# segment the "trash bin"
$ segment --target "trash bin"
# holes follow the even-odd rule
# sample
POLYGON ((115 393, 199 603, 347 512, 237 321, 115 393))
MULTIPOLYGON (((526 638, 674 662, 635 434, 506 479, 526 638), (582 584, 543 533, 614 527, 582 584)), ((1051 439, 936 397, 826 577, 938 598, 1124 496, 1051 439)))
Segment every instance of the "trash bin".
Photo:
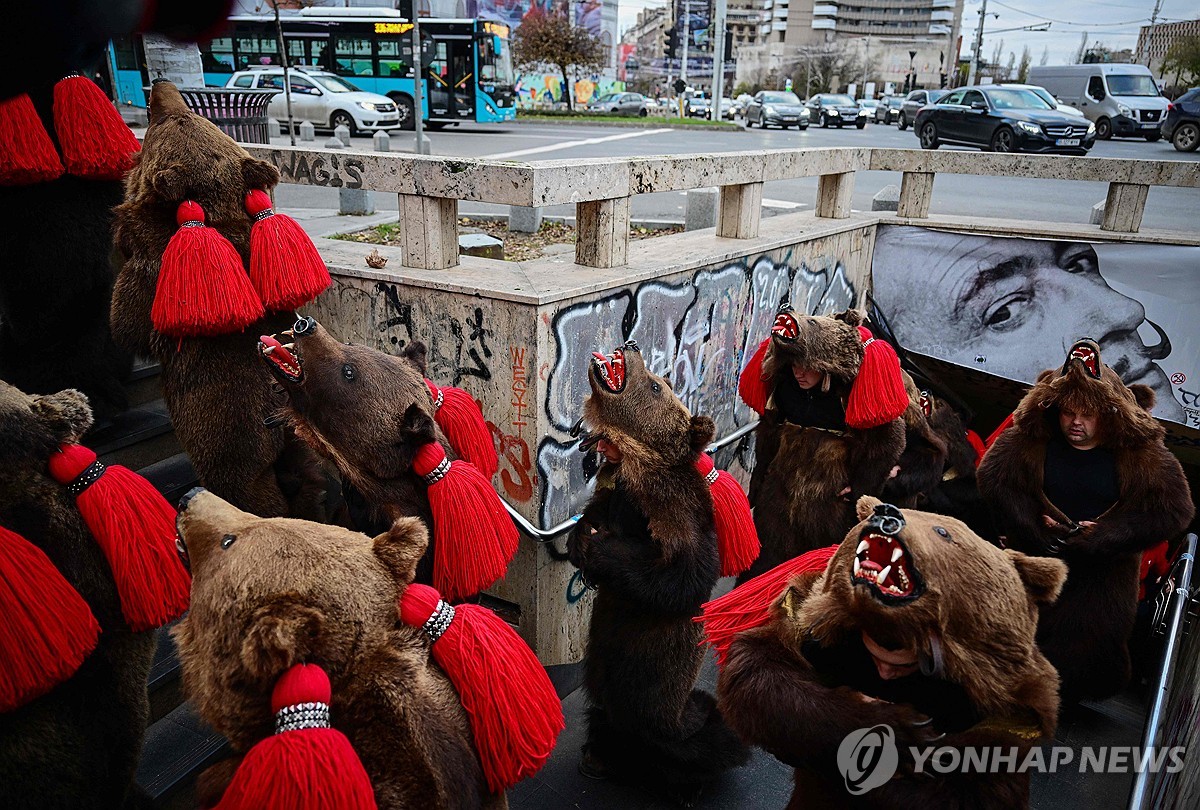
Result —
POLYGON ((180 88, 180 92, 186 102, 193 111, 212 122, 236 141, 247 143, 270 144, 267 109, 271 98, 281 91, 272 89, 206 88, 180 88))

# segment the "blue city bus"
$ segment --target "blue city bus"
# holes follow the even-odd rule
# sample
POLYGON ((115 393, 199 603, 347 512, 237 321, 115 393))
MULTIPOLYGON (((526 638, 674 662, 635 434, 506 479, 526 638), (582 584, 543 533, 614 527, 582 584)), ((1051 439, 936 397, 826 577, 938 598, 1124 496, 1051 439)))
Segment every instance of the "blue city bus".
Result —
MULTIPOLYGON (((388 96, 396 102, 403 129, 413 128, 414 86, 412 63, 414 25, 393 9, 358 9, 337 15, 338 10, 311 8, 282 16, 282 27, 290 65, 320 68, 341 75, 360 89, 388 96)), ((507 26, 487 20, 421 18, 420 29, 426 67, 424 89, 425 119, 434 127, 466 121, 480 123, 511 121, 516 115, 513 73, 507 26)), ((224 34, 200 46, 205 81, 208 86, 225 86, 233 73, 255 67, 281 64, 274 17, 263 15, 231 16, 224 34)), ((144 107, 150 79, 140 38, 135 36, 113 39, 110 56, 117 103, 144 107)))

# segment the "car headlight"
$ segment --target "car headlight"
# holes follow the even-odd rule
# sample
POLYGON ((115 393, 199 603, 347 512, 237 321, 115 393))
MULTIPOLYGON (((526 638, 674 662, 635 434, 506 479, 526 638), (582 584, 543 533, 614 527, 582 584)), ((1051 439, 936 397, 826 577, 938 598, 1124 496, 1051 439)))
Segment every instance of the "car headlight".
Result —
POLYGON ((1132 113, 1131 109, 1127 106, 1119 103, 1118 107, 1118 111, 1120 115, 1128 117, 1132 117, 1132 113))
POLYGON ((1041 134, 1041 129, 1039 125, 1021 121, 1017 123, 1018 127, 1023 130, 1032 134, 1041 134))
POLYGON ((774 107, 770 105, 768 105, 763 108, 765 114, 770 115, 775 115, 776 111, 774 107))
POLYGON ((1087 129, 1088 135, 1095 134, 1096 130, 1094 123, 1090 122, 1089 121, 1087 129))
POLYGON ((865 109, 860 109, 858 113, 859 116, 866 116, 869 114, 867 109, 863 108, 865 109))
POLYGON ((369 102, 358 102, 358 106, 364 110, 373 111, 377 110, 376 104, 369 102))
POLYGON ((803 108, 800 113, 801 117, 807 118, 811 118, 810 110, 807 108, 803 108))
POLYGON ((839 116, 840 112, 836 109, 830 109, 827 111, 829 115, 835 116, 839 116))

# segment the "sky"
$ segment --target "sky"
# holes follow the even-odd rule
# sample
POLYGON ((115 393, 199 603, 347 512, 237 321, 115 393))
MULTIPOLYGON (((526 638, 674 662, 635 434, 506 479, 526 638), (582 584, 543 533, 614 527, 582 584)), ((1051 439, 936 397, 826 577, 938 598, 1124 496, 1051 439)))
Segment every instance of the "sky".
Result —
MULTIPOLYGON (((1140 25, 1147 25, 1154 8, 1154 0, 988 0, 988 19, 985 26, 982 53, 989 60, 997 43, 1003 39, 1002 63, 1006 61, 1009 52, 1014 52, 1019 60, 1024 45, 1029 47, 1034 65, 1039 65, 1044 49, 1049 48, 1049 64, 1069 63, 1079 46, 1082 33, 1087 32, 1089 45, 1101 43, 1117 50, 1135 47, 1140 25), (1051 21, 1050 30, 1043 32, 1001 30, 1043 23, 1051 21)), ((1175 21, 1200 18, 1200 4, 1195 0, 1162 0, 1158 21, 1175 21)), ((622 32, 636 23, 637 12, 648 7, 663 7, 668 0, 618 0, 619 28, 622 32)), ((978 23, 980 0, 966 0, 963 15, 964 40, 962 55, 967 55, 978 23)))

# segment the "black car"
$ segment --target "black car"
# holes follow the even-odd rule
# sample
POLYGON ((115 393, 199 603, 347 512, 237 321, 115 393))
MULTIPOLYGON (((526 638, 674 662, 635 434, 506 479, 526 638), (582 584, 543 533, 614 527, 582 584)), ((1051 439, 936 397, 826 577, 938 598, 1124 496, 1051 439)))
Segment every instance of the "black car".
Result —
POLYGON ((865 128, 868 118, 868 112, 860 107, 849 95, 839 94, 818 94, 811 97, 806 104, 810 112, 810 121, 814 123, 819 122, 822 127, 836 126, 840 128, 846 125, 855 125, 859 129, 865 128))
POLYGON ((987 151, 1055 153, 1085 155, 1094 144, 1096 136, 1095 126, 1089 121, 1057 111, 1039 96, 1028 89, 986 86, 961 88, 951 92, 932 105, 924 107, 917 113, 914 128, 924 149, 936 149, 943 143, 977 146, 987 151))
POLYGON ((810 121, 808 110, 794 93, 781 91, 759 91, 747 105, 744 112, 748 129, 757 124, 761 128, 773 125, 787 128, 795 126, 802 130, 807 129, 810 121))
POLYGON ((1200 88, 1192 88, 1169 105, 1167 113, 1160 126, 1162 136, 1171 141, 1176 150, 1184 152, 1195 151, 1200 144, 1200 88))
POLYGON ((898 119, 898 127, 902 131, 915 122, 918 111, 925 105, 934 103, 949 92, 948 90, 932 89, 930 90, 915 90, 910 92, 903 102, 898 119))
POLYGON ((879 124, 890 124, 898 122, 904 100, 904 98, 897 96, 884 97, 875 108, 874 113, 874 123, 879 124))

